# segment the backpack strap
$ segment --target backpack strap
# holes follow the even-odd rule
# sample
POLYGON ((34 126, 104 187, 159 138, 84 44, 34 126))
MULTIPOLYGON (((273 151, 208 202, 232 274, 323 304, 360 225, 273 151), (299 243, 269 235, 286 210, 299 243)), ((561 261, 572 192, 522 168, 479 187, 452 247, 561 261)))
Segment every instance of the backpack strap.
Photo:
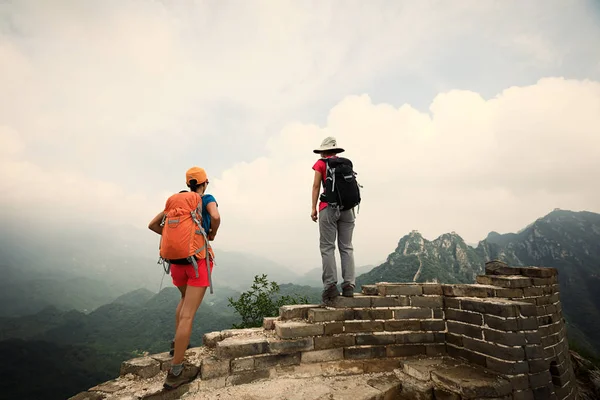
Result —
POLYGON ((187 258, 193 265, 196 277, 200 276, 199 275, 199 268, 196 259, 195 255, 206 249, 206 260, 207 270, 209 282, 210 293, 213 294, 212 276, 211 275, 210 264, 212 259, 211 254, 209 250, 211 249, 207 234, 201 222, 202 218, 202 195, 196 209, 191 211, 191 216, 194 221, 198 227, 196 234, 200 234, 204 237, 205 245, 201 248, 196 251, 194 255, 187 258))

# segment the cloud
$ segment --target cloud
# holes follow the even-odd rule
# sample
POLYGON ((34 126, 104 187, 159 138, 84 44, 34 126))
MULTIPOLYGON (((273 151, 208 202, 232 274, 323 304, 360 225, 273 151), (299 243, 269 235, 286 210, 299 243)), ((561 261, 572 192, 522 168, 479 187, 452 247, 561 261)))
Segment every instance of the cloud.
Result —
MULTIPOLYGON (((462 228, 458 221, 486 220, 493 207, 511 210, 525 201, 539 205, 493 220, 484 229, 514 229, 556 203, 586 206, 595 189, 586 181, 593 154, 595 98, 589 91, 600 78, 600 53, 594 40, 600 33, 593 6, 584 2, 575 5, 557 1, 491 3, 467 0, 459 2, 369 1, 267 1, 237 2, 109 0, 97 1, 0 1, 0 210, 17 216, 41 213, 47 223, 66 217, 74 221, 125 221, 141 227, 163 206, 166 196, 183 188, 183 172, 192 165, 207 166, 224 214, 224 227, 217 246, 243 249, 307 269, 318 264, 316 225, 307 222, 313 148, 329 132, 338 136, 355 160, 366 192, 357 230, 357 259, 362 263, 381 259, 408 228, 433 233, 462 228), (553 159, 564 160, 564 150, 582 155, 557 172, 553 159), (395 227, 374 225, 385 209, 395 227), (572 78, 543 80, 533 85, 542 75, 572 78), (488 207, 470 207, 483 196, 488 207), (537 158, 534 167, 525 164, 532 154, 537 158), (566 132, 576 140, 557 140, 566 132)), ((462 229, 473 240, 480 237, 480 230, 462 229)))
POLYGON ((319 265, 318 228, 310 219, 311 167, 315 160, 312 151, 327 134, 335 136, 355 165, 363 190, 363 199, 355 230, 355 250, 358 264, 374 262, 389 254, 401 236, 415 228, 431 238, 448 231, 455 231, 471 242, 483 239, 490 230, 505 232, 517 230, 556 207, 600 212, 600 186, 593 184, 600 179, 600 82, 546 78, 531 86, 508 88, 493 98, 485 99, 476 93, 456 90, 440 94, 433 99, 428 113, 420 112, 407 105, 374 104, 368 95, 348 96, 330 111, 326 126, 290 124, 267 143, 267 155, 249 163, 241 163, 225 171, 219 179, 214 180, 214 189, 225 220, 219 243, 225 247, 266 254, 281 262, 293 260, 297 266, 314 267, 319 265))

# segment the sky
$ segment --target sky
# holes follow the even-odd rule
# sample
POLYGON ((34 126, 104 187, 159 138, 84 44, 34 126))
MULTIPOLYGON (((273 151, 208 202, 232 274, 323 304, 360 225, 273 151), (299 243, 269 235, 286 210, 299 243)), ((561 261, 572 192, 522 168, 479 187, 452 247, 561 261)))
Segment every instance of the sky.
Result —
POLYGON ((205 167, 210 177, 209 192, 216 197, 223 220, 214 248, 258 254, 302 272, 319 266, 318 227, 310 218, 313 151, 326 136, 334 136, 353 162, 364 191, 354 235, 356 264, 375 264, 385 259, 403 235, 417 229, 429 240, 452 230, 474 244, 492 231, 514 232, 556 208, 600 212, 600 31, 600 3, 593 1, 399 1, 260 1, 158 1, 142 0, 54 1, 0 0, 0 204, 4 218, 66 228, 67 224, 116 224, 137 227, 151 240, 157 240, 145 227, 171 194, 185 188, 185 171, 192 166, 205 167))

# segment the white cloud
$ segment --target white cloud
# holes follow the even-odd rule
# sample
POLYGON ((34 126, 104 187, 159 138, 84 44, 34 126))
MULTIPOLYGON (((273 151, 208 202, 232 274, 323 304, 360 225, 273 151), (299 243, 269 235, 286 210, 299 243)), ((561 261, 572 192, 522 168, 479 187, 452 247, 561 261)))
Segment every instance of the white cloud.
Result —
POLYGON ((357 258, 361 263, 382 259, 405 231, 416 228, 432 233, 461 229, 472 241, 482 236, 476 228, 463 229, 463 221, 485 221, 493 206, 505 213, 480 229, 515 229, 557 203, 585 208, 597 194, 587 180, 588 169, 594 167, 597 98, 586 79, 600 80, 600 53, 594 40, 600 31, 586 3, 574 5, 557 1, 488 3, 475 0, 458 2, 372 1, 265 1, 232 2, 112 0, 89 2, 57 0, 51 2, 27 0, 0 3, 0 206, 18 215, 33 210, 43 212, 47 221, 64 214, 75 220, 129 221, 141 227, 163 206, 167 194, 183 188, 183 171, 193 165, 207 166, 226 221, 218 245, 271 255, 279 260, 306 268, 318 265, 317 228, 308 221, 312 155, 311 150, 327 134, 336 134, 355 160, 366 192, 357 230, 357 258), (534 86, 509 88, 495 99, 482 99, 509 86, 533 83, 542 76, 572 76, 582 81, 545 80, 534 86), (396 225, 393 233, 384 225, 375 230, 384 209, 396 225), (552 161, 565 159, 565 151, 580 154, 558 171, 552 161), (534 168, 524 162, 535 157, 534 168), (430 113, 421 105, 431 102, 430 113), (577 32, 569 25, 577 19, 577 32), (388 186, 394 196, 382 192, 388 186))
POLYGON ((268 143, 268 154, 250 163, 237 164, 215 180, 214 191, 219 201, 225 223, 220 237, 222 246, 270 255, 277 260, 314 268, 319 262, 317 226, 309 220, 312 174, 311 167, 315 160, 312 151, 327 134, 335 136, 354 162, 363 190, 363 202, 357 222, 355 237, 356 258, 359 264, 374 262, 392 250, 400 237, 415 228, 431 238, 448 231, 456 231, 470 241, 482 240, 490 230, 515 231, 556 207, 600 211, 600 187, 595 184, 600 178, 600 83, 550 78, 526 87, 513 87, 488 100, 471 91, 453 91, 439 95, 431 102, 430 115, 419 112, 406 105, 396 108, 388 104, 373 104, 367 95, 347 97, 331 110, 325 127, 297 124, 290 125, 268 143))

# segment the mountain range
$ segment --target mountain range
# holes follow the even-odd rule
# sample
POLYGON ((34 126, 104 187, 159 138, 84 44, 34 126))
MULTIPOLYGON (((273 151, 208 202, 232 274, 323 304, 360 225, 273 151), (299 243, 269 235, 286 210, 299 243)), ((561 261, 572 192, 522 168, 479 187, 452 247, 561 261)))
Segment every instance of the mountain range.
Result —
POLYGON ((585 211, 577 212, 557 209, 533 222, 517 233, 500 234, 493 231, 475 247, 468 245, 456 232, 445 234, 431 241, 427 240, 418 232, 414 231, 400 239, 397 247, 387 258, 384 263, 357 278, 357 286, 385 281, 392 282, 419 282, 474 283, 476 275, 484 273, 484 262, 494 259, 502 260, 513 266, 523 266, 527 265, 553 267, 559 271, 561 299, 571 338, 588 350, 600 355, 600 238, 600 214, 585 211))

